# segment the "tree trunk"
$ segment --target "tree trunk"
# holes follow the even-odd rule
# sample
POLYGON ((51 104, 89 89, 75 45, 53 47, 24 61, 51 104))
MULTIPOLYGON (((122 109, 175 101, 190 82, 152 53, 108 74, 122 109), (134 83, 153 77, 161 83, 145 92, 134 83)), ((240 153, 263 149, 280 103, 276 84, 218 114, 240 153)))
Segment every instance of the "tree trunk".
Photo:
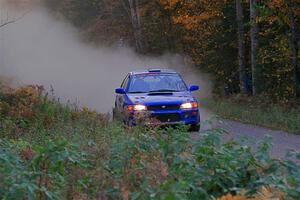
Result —
POLYGON ((236 13, 237 17, 238 33, 238 53, 239 67, 239 71, 240 87, 241 93, 246 94, 248 93, 247 88, 247 82, 245 60, 245 43, 244 28, 244 24, 243 22, 244 18, 242 2, 241 1, 243 0, 236 0, 236 13))
POLYGON ((133 28, 134 35, 136 43, 136 49, 138 52, 142 52, 143 51, 142 40, 142 36, 141 25, 139 9, 138 4, 138 0, 128 0, 129 5, 130 9, 131 16, 131 20, 133 28))
POLYGON ((251 59, 252 79, 252 91, 253 95, 257 95, 258 93, 259 82, 258 78, 259 74, 258 69, 258 31, 257 16, 258 16, 257 11, 257 0, 250 0, 250 14, 251 28, 250 32, 251 42, 251 59))
POLYGON ((171 11, 168 11, 163 9, 160 11, 164 14, 163 15, 161 22, 162 25, 161 30, 161 34, 163 39, 166 40, 167 47, 169 51, 174 52, 175 52, 175 46, 176 42, 175 42, 173 26, 172 20, 172 16, 170 12, 171 11))
POLYGON ((293 10, 293 6, 290 0, 287 1, 288 9, 288 15, 290 23, 290 30, 289 37, 291 52, 291 61, 293 68, 294 89, 294 93, 296 97, 300 97, 300 73, 298 60, 297 55, 298 57, 298 41, 296 27, 296 22, 295 15, 293 10))

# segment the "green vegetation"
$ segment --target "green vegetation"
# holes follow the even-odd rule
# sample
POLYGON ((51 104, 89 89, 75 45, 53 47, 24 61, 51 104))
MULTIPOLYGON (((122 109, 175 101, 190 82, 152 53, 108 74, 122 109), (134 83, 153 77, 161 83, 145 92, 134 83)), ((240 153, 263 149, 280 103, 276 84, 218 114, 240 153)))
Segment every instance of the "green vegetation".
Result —
MULTIPOLYGON (((300 165, 291 161, 281 161, 269 157, 271 142, 269 137, 258 143, 258 150, 254 153, 252 149, 241 142, 231 141, 223 143, 221 139, 222 130, 210 130, 196 136, 201 140, 193 140, 185 127, 177 129, 162 129, 139 127, 131 129, 124 129, 121 125, 110 123, 107 115, 99 114, 86 108, 80 109, 73 105, 62 105, 55 99, 43 92, 43 87, 30 86, 4 92, 0 96, 0 180, 0 199, 171 199, 214 199, 229 193, 233 195, 256 196, 258 200, 269 199, 259 195, 264 190, 274 191, 286 199, 300 199, 300 165)), ((299 152, 290 151, 289 158, 300 159, 299 152)))
POLYGON ((279 130, 283 130, 291 133, 300 134, 300 110, 299 103, 295 102, 292 104, 285 105, 275 104, 267 105, 267 103, 262 103, 258 97, 254 99, 250 97, 246 97, 242 98, 236 97, 237 98, 221 99, 215 99, 205 100, 203 105, 221 117, 242 122, 256 125, 279 130))
MULTIPOLYGON (((159 199, 170 200, 199 199, 203 200, 230 199, 223 195, 243 195, 236 199, 272 199, 263 192, 267 191, 281 199, 300 199, 300 152, 290 151, 286 160, 278 160, 270 157, 271 142, 269 137, 259 143, 256 151, 242 142, 232 141, 222 142, 222 130, 216 129, 195 135, 199 140, 193 140, 185 127, 177 129, 165 129, 138 127, 126 130, 122 125, 109 122, 109 116, 74 105, 63 105, 51 95, 45 93, 42 87, 30 86, 16 89, 5 88, 0 90, 0 199, 159 199)), ((183 54, 197 67, 212 74, 214 78, 214 93, 220 96, 242 93, 269 101, 232 102, 222 101, 213 102, 212 108, 223 116, 252 123, 299 133, 299 109, 292 108, 293 100, 300 97, 299 52, 299 37, 300 8, 298 0, 238 1, 220 1, 202 0, 198 1, 160 0, 149 1, 143 0, 120 1, 114 0, 45 0, 50 9, 59 16, 63 16, 82 31, 83 38, 90 42, 111 45, 118 41, 135 48, 139 53, 156 55, 168 52, 183 54), (283 105, 275 106, 269 102, 289 103, 288 111, 283 105)))

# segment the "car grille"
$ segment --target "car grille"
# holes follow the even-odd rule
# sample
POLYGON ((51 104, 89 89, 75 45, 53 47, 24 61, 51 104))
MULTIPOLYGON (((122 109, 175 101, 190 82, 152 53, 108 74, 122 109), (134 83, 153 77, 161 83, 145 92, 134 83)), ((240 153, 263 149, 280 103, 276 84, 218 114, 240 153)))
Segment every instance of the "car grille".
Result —
POLYGON ((181 121, 180 114, 178 113, 168 113, 164 114, 152 114, 151 117, 161 122, 177 122, 181 121))
POLYGON ((147 106, 147 108, 149 111, 153 111, 166 110, 178 110, 180 107, 180 105, 176 104, 170 104, 168 105, 153 105, 147 106))

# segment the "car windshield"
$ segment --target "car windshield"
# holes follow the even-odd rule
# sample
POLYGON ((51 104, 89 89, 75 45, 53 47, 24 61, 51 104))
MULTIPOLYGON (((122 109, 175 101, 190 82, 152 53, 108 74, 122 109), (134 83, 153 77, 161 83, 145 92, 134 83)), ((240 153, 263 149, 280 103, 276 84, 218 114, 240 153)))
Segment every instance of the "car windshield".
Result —
POLYGON ((141 74, 139 75, 134 75, 131 80, 130 83, 128 91, 130 93, 139 93, 158 92, 177 92, 184 91, 188 90, 186 85, 182 79, 178 74, 141 74))

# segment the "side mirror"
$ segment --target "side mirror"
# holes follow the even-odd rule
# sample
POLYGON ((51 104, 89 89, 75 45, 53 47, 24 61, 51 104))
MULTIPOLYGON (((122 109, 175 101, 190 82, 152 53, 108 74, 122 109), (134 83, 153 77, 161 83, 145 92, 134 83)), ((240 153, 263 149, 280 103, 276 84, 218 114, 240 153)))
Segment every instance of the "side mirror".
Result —
POLYGON ((127 92, 122 88, 118 88, 114 91, 118 94, 125 94, 127 92))
POLYGON ((191 93, 192 91, 196 91, 199 90, 199 86, 197 85, 192 85, 190 88, 191 93))

